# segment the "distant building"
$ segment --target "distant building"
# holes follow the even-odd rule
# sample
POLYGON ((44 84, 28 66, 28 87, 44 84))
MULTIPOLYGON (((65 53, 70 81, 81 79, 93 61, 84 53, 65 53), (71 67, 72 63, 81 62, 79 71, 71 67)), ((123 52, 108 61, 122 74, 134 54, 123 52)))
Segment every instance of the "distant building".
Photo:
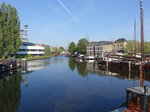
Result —
POLYGON ((90 56, 99 57, 100 57, 112 51, 112 46, 113 42, 109 41, 101 41, 97 42, 92 42, 87 45, 86 50, 86 55, 90 56))
POLYGON ((57 48, 58 47, 50 46, 51 53, 52 53, 56 52, 57 48))
POLYGON ((117 39, 115 42, 107 41, 92 42, 87 45, 86 50, 86 55, 90 56, 99 57, 104 56, 108 54, 109 56, 109 54, 113 54, 117 52, 123 52, 125 51, 125 47, 127 43, 127 40, 123 38, 119 38, 121 39, 117 39))
POLYGON ((127 44, 127 40, 124 38, 119 38, 121 39, 117 39, 113 44, 113 50, 116 52, 124 52, 126 44, 127 44))
POLYGON ((98 42, 93 42, 89 43, 86 47, 86 55, 91 56, 95 56, 95 47, 97 43, 98 45, 98 42))
POLYGON ((22 56, 30 55, 35 56, 41 56, 45 55, 45 49, 43 45, 33 43, 29 42, 28 38, 27 37, 28 26, 26 24, 24 27, 24 30, 21 30, 20 35, 20 36, 22 43, 20 47, 18 52, 17 53, 17 54, 19 57, 22 56))

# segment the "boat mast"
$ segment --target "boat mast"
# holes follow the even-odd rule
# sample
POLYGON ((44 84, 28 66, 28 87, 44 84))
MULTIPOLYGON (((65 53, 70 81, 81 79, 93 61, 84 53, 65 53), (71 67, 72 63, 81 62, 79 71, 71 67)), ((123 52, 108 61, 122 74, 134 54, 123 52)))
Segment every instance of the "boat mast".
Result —
POLYGON ((89 35, 88 31, 87 33, 87 38, 88 42, 90 42, 89 35))
POLYGON ((141 27, 141 59, 143 62, 144 58, 144 21, 143 14, 144 16, 143 9, 143 2, 144 1, 140 0, 140 13, 141 27))
POLYGON ((136 19, 134 22, 134 55, 136 58, 136 19))
POLYGON ((141 60, 140 73, 140 85, 142 88, 143 84, 143 80, 144 68, 144 21, 143 14, 144 16, 143 9, 143 2, 144 1, 140 0, 140 14, 141 28, 141 60))

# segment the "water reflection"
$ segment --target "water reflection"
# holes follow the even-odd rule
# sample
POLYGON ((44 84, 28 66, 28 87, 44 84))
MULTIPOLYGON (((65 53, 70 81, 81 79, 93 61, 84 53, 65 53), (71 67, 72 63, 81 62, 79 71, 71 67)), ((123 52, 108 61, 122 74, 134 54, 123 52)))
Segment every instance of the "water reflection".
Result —
POLYGON ((44 59, 46 60, 42 59, 44 60, 37 60, 29 61, 28 60, 27 65, 23 66, 22 69, 22 82, 26 85, 24 86, 28 87, 28 75, 33 72, 36 71, 44 69, 46 66, 50 65, 49 59, 44 59))
POLYGON ((0 87, 0 112, 16 112, 17 109, 20 103, 21 93, 21 85, 20 87, 21 82, 21 78, 20 71, 12 71, 10 72, 6 72, 8 73, 1 74, 0 87))
POLYGON ((21 97, 21 82, 23 82, 27 88, 28 86, 28 75, 33 72, 35 71, 44 69, 44 67, 48 66, 50 64, 49 60, 35 60, 33 61, 28 61, 26 66, 22 67, 22 70, 18 69, 11 71, 10 71, 3 73, 0 74, 0 112, 16 112, 19 106, 21 97))
POLYGON ((50 64, 50 62, 46 60, 36 60, 32 61, 28 61, 27 64, 27 70, 25 71, 31 72, 39 70, 43 70, 42 69, 50 64))
MULTIPOLYGON (((96 61, 84 61, 73 58, 57 57, 52 57, 51 59, 45 60, 36 60, 28 62, 26 67, 25 72, 17 71, 17 70, 6 74, 0 75, 0 112, 108 112, 111 110, 115 109, 125 102, 125 89, 133 85, 133 84, 137 85, 137 80, 139 77, 138 73, 135 72, 121 71, 113 69, 98 68, 96 61)), ((150 75, 145 75, 146 80, 150 81, 150 75)))
MULTIPOLYGON (((74 71, 76 68, 77 70, 79 74, 79 75, 84 76, 88 76, 86 75, 93 74, 91 75, 96 74, 102 76, 106 76, 117 77, 119 79, 137 80, 141 77, 139 77, 139 72, 137 71, 133 71, 123 70, 108 68, 99 67, 97 66, 97 62, 93 60, 88 60, 84 61, 79 59, 73 58, 69 58, 68 61, 69 66, 72 71, 74 71)), ((150 81, 150 75, 149 75, 150 73, 149 72, 145 72, 144 77, 145 80, 150 81)))
POLYGON ((49 61, 45 59, 46 60, 39 60, 27 61, 27 64, 23 66, 22 67, 22 74, 27 74, 28 72, 28 74, 32 72, 44 69, 44 67, 48 66, 50 63, 49 61))
POLYGON ((72 71, 74 71, 76 67, 76 62, 74 58, 69 58, 68 61, 69 59, 68 64, 69 66, 72 71))

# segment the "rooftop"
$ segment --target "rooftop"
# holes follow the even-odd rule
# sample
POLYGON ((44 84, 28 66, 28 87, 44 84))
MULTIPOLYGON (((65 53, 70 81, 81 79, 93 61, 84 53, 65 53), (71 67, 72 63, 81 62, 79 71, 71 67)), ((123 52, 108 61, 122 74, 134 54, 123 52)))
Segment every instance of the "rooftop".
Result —
POLYGON ((89 44, 98 45, 103 45, 112 44, 114 42, 110 41, 97 41, 99 42, 94 41, 89 43, 89 44))
POLYGON ((114 43, 126 42, 128 41, 124 38, 121 38, 117 39, 114 43))

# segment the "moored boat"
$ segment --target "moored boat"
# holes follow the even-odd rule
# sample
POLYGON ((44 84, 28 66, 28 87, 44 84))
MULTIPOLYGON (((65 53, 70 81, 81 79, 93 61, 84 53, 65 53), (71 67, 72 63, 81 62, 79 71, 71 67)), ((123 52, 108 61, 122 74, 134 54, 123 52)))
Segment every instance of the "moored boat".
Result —
POLYGON ((77 57, 80 59, 83 59, 84 57, 84 55, 83 54, 79 54, 77 57))
POLYGON ((86 60, 95 60, 95 57, 93 56, 84 56, 83 59, 86 60))

